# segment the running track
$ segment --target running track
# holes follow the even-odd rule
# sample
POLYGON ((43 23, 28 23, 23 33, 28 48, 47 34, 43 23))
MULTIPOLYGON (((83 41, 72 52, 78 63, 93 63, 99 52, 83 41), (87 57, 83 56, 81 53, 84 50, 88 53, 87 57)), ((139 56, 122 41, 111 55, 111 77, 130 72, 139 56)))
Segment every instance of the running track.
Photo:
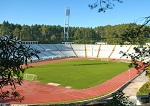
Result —
MULTIPOLYGON (((138 75, 136 70, 133 68, 131 68, 130 71, 128 70, 113 78, 99 85, 89 88, 81 90, 78 90, 67 88, 62 87, 58 86, 47 85, 41 84, 37 82, 32 82, 24 81, 22 86, 17 86, 17 91, 22 95, 25 97, 25 101, 24 99, 21 104, 31 104, 46 103, 59 102, 73 100, 77 100, 85 98, 93 97, 94 96, 98 96, 102 95, 107 94, 114 91, 118 89, 123 85, 138 75)), ((51 61, 35 63, 30 64, 31 66, 35 66, 41 64, 47 64, 56 62, 60 62, 63 60, 54 60, 56 61, 51 61)), ((12 99, 8 99, 4 100, 1 100, 0 103, 15 104, 19 104, 19 102, 17 102, 12 99)), ((67 59, 63 59, 64 62, 67 59)))

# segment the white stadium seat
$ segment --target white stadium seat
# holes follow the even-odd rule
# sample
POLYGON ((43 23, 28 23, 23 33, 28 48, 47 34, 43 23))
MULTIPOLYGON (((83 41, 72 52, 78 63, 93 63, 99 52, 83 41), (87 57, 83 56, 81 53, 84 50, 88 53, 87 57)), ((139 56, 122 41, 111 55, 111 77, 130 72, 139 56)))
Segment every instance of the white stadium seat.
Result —
MULTIPOLYGON (((89 44, 26 44, 24 45, 32 47, 40 51, 40 53, 38 54, 40 58, 40 60, 55 59, 60 58, 75 57, 79 57, 96 58, 102 58, 119 59, 127 59, 127 58, 122 56, 122 54, 120 54, 120 50, 121 51, 128 53, 134 53, 134 52, 133 48, 138 46, 136 45, 105 45, 89 44)), ((31 59, 36 60, 38 59, 34 57, 31 59)), ((130 59, 129 57, 128 59, 130 59)))

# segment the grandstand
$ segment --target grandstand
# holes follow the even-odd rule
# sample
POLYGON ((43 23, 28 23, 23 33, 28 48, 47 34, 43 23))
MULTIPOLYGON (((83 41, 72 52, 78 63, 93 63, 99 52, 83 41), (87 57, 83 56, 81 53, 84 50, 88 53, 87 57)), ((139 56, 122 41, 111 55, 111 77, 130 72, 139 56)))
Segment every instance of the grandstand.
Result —
MULTIPOLYGON (((138 46, 136 45, 104 45, 98 44, 100 45, 94 44, 25 44, 26 46, 30 46, 40 51, 40 53, 38 54, 40 58, 40 60, 46 60, 55 59, 64 58, 73 57, 77 57, 86 58, 84 57, 91 58, 100 58, 105 59, 103 58, 112 59, 126 59, 130 60, 130 58, 122 57, 122 54, 120 54, 120 50, 121 51, 129 53, 134 53, 134 52, 133 48, 138 46)), ((37 61, 37 59, 33 57, 33 61, 37 61)))

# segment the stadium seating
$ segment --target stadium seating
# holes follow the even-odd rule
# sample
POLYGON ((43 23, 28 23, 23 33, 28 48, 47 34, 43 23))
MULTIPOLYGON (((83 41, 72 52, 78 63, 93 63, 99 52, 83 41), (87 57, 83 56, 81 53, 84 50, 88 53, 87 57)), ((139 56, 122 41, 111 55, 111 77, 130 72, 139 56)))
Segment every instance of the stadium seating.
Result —
POLYGON ((71 44, 55 44, 56 47, 60 52, 61 50, 61 54, 62 52, 65 56, 70 57, 76 57, 75 53, 73 51, 71 46, 69 45, 71 44))
POLYGON ((85 45, 83 44, 71 44, 71 45, 73 49, 73 50, 77 56, 78 57, 85 57, 85 45))
POLYGON ((53 59, 57 58, 61 58, 68 57, 64 55, 66 54, 64 54, 53 44, 39 44, 41 47, 45 49, 45 51, 49 52, 49 53, 54 56, 52 56, 53 59))
POLYGON ((100 45, 96 45, 86 44, 86 57, 90 57, 88 58, 93 57, 97 57, 99 48, 100 45))
MULTIPOLYGON (((36 49, 40 51, 41 53, 37 54, 39 55, 41 60, 54 59, 62 58, 73 57, 83 57, 92 58, 96 58, 119 59, 125 59, 129 60, 131 59, 124 56, 124 58, 120 52, 120 51, 128 53, 134 53, 134 47, 137 47, 137 45, 107 45, 89 44, 26 44, 24 45, 29 46, 36 49)), ((33 60, 37 60, 34 56, 33 59, 33 60)))
POLYGON ((45 51, 45 49, 41 47, 37 44, 30 44, 30 46, 42 52, 43 51, 45 51))
MULTIPOLYGON (((126 53, 132 54, 130 53, 135 53, 134 48, 135 47, 137 47, 137 45, 131 45, 129 49, 128 49, 126 53)), ((121 59, 125 59, 130 60, 132 59, 129 57, 128 58, 124 56, 125 57, 121 57, 121 59)))
POLYGON ((116 45, 101 45, 98 58, 109 58, 110 54, 112 53, 115 46, 116 45))
POLYGON ((119 52, 123 51, 121 52, 127 52, 130 46, 131 45, 116 45, 115 49, 111 55, 110 58, 116 59, 120 59, 122 56, 123 55, 119 52))
POLYGON ((71 44, 54 44, 57 49, 58 47, 58 50, 63 51, 72 51, 72 49, 70 45, 71 44))

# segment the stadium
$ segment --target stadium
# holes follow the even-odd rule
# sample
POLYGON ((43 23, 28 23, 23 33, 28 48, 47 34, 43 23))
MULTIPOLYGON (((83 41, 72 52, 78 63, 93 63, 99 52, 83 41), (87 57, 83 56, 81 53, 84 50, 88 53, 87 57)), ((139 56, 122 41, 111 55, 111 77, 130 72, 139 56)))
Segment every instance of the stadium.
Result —
POLYGON ((0 86, 1 90, 0 97, 0 105, 5 106, 43 106, 47 105, 54 106, 116 106, 124 105, 131 106, 150 103, 150 80, 149 82, 150 74, 150 43, 145 43, 150 41, 150 28, 149 24, 150 20, 150 16, 143 16, 147 11, 150 3, 148 1, 140 2, 135 5, 135 1, 113 0, 105 0, 85 1, 49 0, 42 1, 38 0, 26 1, 10 1, 2 0, 1 10, 2 17, 0 17, 1 24, 0 25, 0 86), (100 15, 96 13, 105 13, 105 15, 100 15), (120 4, 120 6, 116 6, 116 2, 120 4), (115 12, 110 13, 111 8, 115 12), (95 15, 95 9, 97 10, 95 15), (65 6, 65 11, 63 11, 65 6))
MULTIPOLYGON (((45 68, 41 67, 40 70, 41 73, 37 74, 38 73, 32 73, 27 69, 26 73, 24 77, 25 80, 22 86, 17 86, 16 90, 22 94, 25 98, 22 102, 21 104, 50 104, 77 103, 81 104, 88 103, 94 100, 102 100, 109 97, 111 94, 121 89, 125 86, 132 80, 139 75, 136 69, 132 68, 128 70, 128 62, 130 62, 130 58, 125 57, 124 58, 120 52, 121 51, 129 53, 134 53, 134 52, 133 48, 138 46, 136 45, 113 45, 93 44, 25 44, 26 46, 30 46, 35 49, 40 51, 41 52, 37 55, 41 58, 37 59, 36 57, 32 57, 33 63, 29 64, 30 67, 34 69, 34 67, 41 66, 44 64, 47 67, 48 64, 61 63, 65 62, 69 60, 69 62, 64 64, 67 64, 65 65, 61 65, 62 68, 67 70, 66 66, 67 67, 71 61, 77 60, 84 60, 82 64, 81 62, 79 66, 80 71, 85 70, 85 71, 88 69, 82 69, 81 66, 84 65, 87 67, 91 65, 92 64, 95 68, 97 64, 98 65, 102 67, 107 63, 105 62, 110 62, 119 64, 121 63, 125 63, 126 68, 119 72, 119 73, 114 70, 112 70, 104 71, 105 75, 103 76, 110 74, 110 71, 112 71, 112 73, 118 73, 101 82, 99 82, 94 85, 90 84, 92 85, 85 87, 76 89, 76 87, 71 88, 73 87, 72 86, 63 84, 61 86, 61 81, 63 82, 64 79, 61 79, 61 77, 57 76, 58 72, 56 70, 55 74, 50 73, 53 75, 56 75, 55 79, 60 79, 60 83, 54 82, 49 80, 49 83, 46 82, 47 84, 39 82, 40 76, 42 76, 42 73, 45 69, 45 68), (88 63, 86 64, 85 61, 89 61, 89 60, 93 62, 92 63, 88 63), (93 61, 97 60, 99 62, 98 63, 93 61), (101 60, 102 64, 101 66, 100 62, 101 60)), ((13 100, 9 100, 5 99, 7 100, 1 101, 3 103, 17 104, 19 103, 13 100)), ((73 78, 69 79, 71 74, 66 74, 68 75, 63 75, 69 78, 65 80, 70 80, 73 78)), ((82 79, 84 80, 78 82, 80 86, 81 85, 83 85, 79 82, 86 82, 86 80, 82 79)), ((45 75, 49 73, 44 72, 43 80, 45 75)), ((86 72, 85 72, 83 73, 82 73, 81 77, 83 77, 86 72)), ((94 71, 94 68, 90 69, 94 71)), ((118 67, 116 66, 111 66, 114 67, 118 67)), ((57 66, 55 67, 59 67, 61 66, 57 66)), ((92 76, 88 76, 89 78, 92 76)), ((49 79, 49 77, 46 78, 49 79)), ((101 79, 101 77, 98 78, 101 79)), ((51 65, 50 68, 52 67, 51 65)))

